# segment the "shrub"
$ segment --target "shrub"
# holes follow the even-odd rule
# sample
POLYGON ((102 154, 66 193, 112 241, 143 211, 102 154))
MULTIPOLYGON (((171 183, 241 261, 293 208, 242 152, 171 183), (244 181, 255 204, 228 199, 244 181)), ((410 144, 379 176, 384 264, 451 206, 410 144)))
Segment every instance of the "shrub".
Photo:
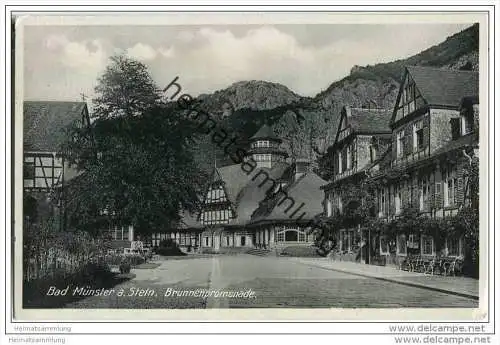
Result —
POLYGON ((128 262, 125 261, 120 264, 119 269, 121 274, 126 274, 130 273, 131 269, 131 264, 128 262))
POLYGON ((123 256, 125 255, 107 255, 105 259, 107 265, 112 265, 116 266, 116 265, 120 266, 121 264, 126 263, 133 267, 141 264, 145 262, 146 260, 145 258, 139 255, 123 256))
POLYGON ((282 250, 281 255, 285 256, 298 257, 317 257, 322 256, 318 253, 318 249, 314 247, 310 246, 288 246, 282 250))
POLYGON ((171 239, 166 239, 161 241, 159 246, 157 250, 156 251, 157 254, 165 256, 179 256, 186 255, 185 253, 181 251, 176 242, 171 239))
POLYGON ((146 261, 145 258, 139 255, 133 255, 131 256, 125 257, 125 262, 133 266, 137 266, 145 262, 146 261))

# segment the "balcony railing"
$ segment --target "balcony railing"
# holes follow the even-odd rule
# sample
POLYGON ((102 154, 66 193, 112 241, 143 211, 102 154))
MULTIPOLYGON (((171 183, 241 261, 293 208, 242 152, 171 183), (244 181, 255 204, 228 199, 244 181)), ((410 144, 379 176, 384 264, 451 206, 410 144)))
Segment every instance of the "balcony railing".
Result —
POLYGON ((357 169, 353 168, 351 168, 351 169, 343 171, 344 172, 339 173, 334 176, 334 181, 336 181, 351 175, 355 173, 357 169))
POLYGON ((412 163, 421 160, 430 156, 430 147, 425 148, 409 154, 402 154, 396 157, 392 162, 392 167, 411 164, 412 163))

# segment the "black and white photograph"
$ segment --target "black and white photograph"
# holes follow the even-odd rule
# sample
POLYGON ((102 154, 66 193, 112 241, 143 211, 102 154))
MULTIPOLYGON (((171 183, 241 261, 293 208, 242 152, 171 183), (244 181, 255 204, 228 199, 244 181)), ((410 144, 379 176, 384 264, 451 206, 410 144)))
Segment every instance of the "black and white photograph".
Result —
POLYGON ((152 20, 140 25, 65 20, 40 23, 28 15, 11 18, 15 33, 16 109, 17 149, 22 151, 16 193, 22 213, 15 246, 19 292, 16 296, 23 310, 250 309, 316 309, 451 309, 477 310, 484 293, 480 288, 484 237, 480 236, 480 212, 488 212, 486 181, 480 180, 487 163, 479 142, 488 121, 480 85, 481 46, 479 22, 441 19, 424 22, 391 22, 389 17, 370 22, 253 23, 246 20, 199 24, 152 20))

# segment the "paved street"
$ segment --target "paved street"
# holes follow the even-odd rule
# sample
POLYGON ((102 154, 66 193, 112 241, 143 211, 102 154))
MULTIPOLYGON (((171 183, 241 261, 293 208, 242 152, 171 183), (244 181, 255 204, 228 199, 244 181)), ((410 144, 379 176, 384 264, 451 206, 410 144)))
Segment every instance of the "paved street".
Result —
POLYGON ((409 307, 477 307, 478 303, 476 300, 445 293, 409 286, 312 266, 292 258, 261 257, 248 255, 239 256, 217 256, 201 258, 190 258, 182 260, 163 260, 158 268, 150 269, 137 269, 132 272, 137 276, 131 280, 114 287, 115 291, 123 289, 125 295, 119 296, 114 292, 109 296, 97 296, 87 297, 67 306, 72 308, 253 308, 296 307, 300 308, 315 307, 360 308, 367 307, 386 308, 409 307), (252 290, 254 294, 253 298, 217 297, 173 296, 173 291, 195 290, 208 289, 216 291, 235 292, 252 290), (144 296, 138 296, 139 291, 143 291, 144 296), (165 291, 170 291, 170 295, 165 296, 165 291))

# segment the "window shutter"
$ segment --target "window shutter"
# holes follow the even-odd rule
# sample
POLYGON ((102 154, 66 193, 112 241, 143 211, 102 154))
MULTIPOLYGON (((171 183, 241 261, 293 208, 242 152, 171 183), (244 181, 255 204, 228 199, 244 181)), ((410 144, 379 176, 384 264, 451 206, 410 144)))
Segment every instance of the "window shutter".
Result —
POLYGON ((412 205, 413 207, 417 207, 419 206, 420 198, 420 191, 419 182, 417 178, 411 180, 411 186, 412 190, 411 191, 412 201, 412 205))
POLYGON ((342 170, 345 171, 347 167, 347 150, 345 147, 342 151, 342 170))
POLYGON ((461 136, 461 119, 459 118, 451 118, 450 121, 451 128, 452 140, 454 140, 461 136))
POLYGON ((397 136, 395 133, 393 136, 392 150, 392 154, 393 160, 396 156, 397 158, 397 136))
POLYGON ((389 205, 388 209, 389 213, 391 216, 395 214, 395 197, 394 188, 390 188, 389 186, 389 205))
POLYGON ((407 208, 411 207, 412 203, 412 197, 411 192, 412 187, 411 180, 408 180, 405 184, 405 189, 404 187, 405 195, 405 208, 407 208))
POLYGON ((429 118, 427 115, 423 120, 423 147, 426 148, 429 146, 430 137, 430 133, 429 118))
POLYGON ((412 131, 410 127, 407 127, 404 131, 403 147, 403 151, 404 155, 407 155, 412 153, 412 131))
POLYGON ((351 162, 351 167, 352 169, 356 169, 356 146, 353 144, 351 147, 351 158, 350 156, 351 162))
POLYGON ((455 187, 455 191, 456 201, 457 204, 462 204, 464 201, 464 179, 460 177, 460 178, 457 179, 457 183, 455 187))
POLYGON ((435 185, 435 191, 434 195, 435 195, 434 201, 435 203, 434 204, 436 209, 439 209, 443 207, 444 199, 442 193, 442 186, 443 186, 441 182, 436 182, 435 185))

